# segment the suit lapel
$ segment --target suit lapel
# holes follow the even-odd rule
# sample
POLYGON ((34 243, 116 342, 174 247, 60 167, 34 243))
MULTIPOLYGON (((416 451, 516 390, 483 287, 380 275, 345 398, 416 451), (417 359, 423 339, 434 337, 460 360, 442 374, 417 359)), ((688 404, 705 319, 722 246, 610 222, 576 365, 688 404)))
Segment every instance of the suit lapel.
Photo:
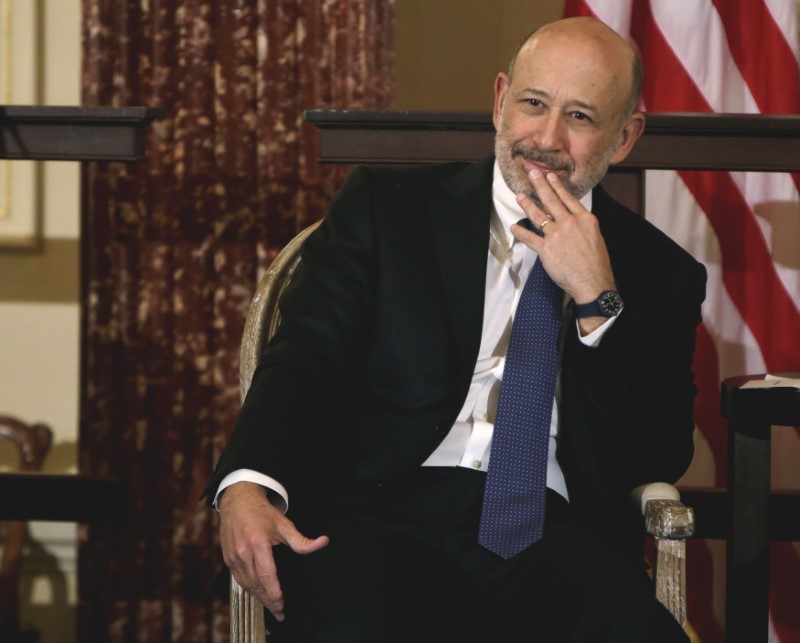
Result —
POLYGON ((447 196, 430 202, 429 207, 434 239, 438 254, 441 278, 451 321, 451 327, 461 359, 461 373, 467 382, 472 375, 480 346, 485 292, 486 265, 489 241, 489 222, 492 205, 491 193, 493 158, 488 158, 466 168, 448 179, 441 185, 447 196))

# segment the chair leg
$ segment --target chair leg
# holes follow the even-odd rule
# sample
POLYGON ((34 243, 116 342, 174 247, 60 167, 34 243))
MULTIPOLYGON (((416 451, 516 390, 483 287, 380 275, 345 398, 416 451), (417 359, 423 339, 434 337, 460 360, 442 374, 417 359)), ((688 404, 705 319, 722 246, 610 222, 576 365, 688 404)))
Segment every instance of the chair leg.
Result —
POLYGON ((0 562, 0 628, 4 631, 15 631, 19 627, 18 614, 18 601, 19 583, 23 548, 27 532, 27 523, 23 521, 7 521, 5 525, 2 558, 0 562))
POLYGON ((685 587, 686 583, 685 554, 685 540, 679 539, 655 538, 655 567, 656 597, 670 611, 681 626, 685 629, 687 624, 686 617, 685 587))

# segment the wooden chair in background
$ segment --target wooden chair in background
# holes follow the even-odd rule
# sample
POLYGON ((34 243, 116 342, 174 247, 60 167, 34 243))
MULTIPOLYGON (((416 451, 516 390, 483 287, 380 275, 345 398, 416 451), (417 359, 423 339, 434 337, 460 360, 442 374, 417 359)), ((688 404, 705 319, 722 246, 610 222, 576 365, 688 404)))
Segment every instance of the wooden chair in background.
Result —
MULTIPOLYGON (((680 502, 680 494, 673 485, 657 482, 639 487, 632 492, 632 500, 641 507, 647 530, 654 538, 653 569, 657 596, 686 630, 689 626, 686 619, 685 580, 685 539, 694 533, 694 511, 680 502)), ((247 316, 240 352, 240 394, 243 401, 248 390, 263 347, 275 331, 280 321, 278 306, 279 299, 300 260, 299 250, 306 237, 318 226, 318 222, 304 229, 279 253, 259 282, 247 316)), ((267 639, 262 604, 250 595, 231 576, 230 601, 230 630, 232 643, 265 643, 267 639)))
MULTIPOLYGON (((38 639, 38 631, 28 628, 21 628, 18 610, 18 592, 23 548, 27 535, 27 522, 20 520, 6 521, 2 526, 3 539, 2 543, 3 549, 0 561, 0 639, 5 643, 31 643, 38 639)), ((19 450, 19 472, 32 473, 40 471, 52 442, 52 430, 46 425, 37 423, 29 425, 13 417, 0 415, 0 438, 12 441, 19 450)))

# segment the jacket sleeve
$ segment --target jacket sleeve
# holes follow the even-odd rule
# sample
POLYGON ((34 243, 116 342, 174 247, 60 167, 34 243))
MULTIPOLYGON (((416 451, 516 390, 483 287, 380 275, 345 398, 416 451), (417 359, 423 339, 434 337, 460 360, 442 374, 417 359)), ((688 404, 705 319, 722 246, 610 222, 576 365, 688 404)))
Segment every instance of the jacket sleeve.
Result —
POLYGON ((361 354, 359 338, 364 335, 372 290, 374 251, 370 215, 371 209, 368 171, 357 167, 337 193, 323 222, 305 241, 301 250, 301 261, 280 302, 281 323, 276 333, 266 346, 231 434, 204 493, 209 500, 213 498, 220 481, 231 471, 246 468, 268 475, 292 490, 326 475, 335 476, 348 468, 335 466, 349 453, 347 433, 337 430, 341 421, 339 412, 361 354))
POLYGON ((574 335, 566 340, 563 375, 564 399, 580 401, 574 407, 564 409, 565 422, 576 430, 565 438, 571 440, 572 454, 567 466, 573 465, 589 479, 601 480, 608 489, 626 493, 637 485, 654 481, 676 482, 687 469, 693 456, 693 408, 696 391, 692 366, 706 283, 706 268, 649 223, 628 212, 618 219, 602 220, 618 287, 625 302, 624 310, 596 348, 584 346, 574 335))

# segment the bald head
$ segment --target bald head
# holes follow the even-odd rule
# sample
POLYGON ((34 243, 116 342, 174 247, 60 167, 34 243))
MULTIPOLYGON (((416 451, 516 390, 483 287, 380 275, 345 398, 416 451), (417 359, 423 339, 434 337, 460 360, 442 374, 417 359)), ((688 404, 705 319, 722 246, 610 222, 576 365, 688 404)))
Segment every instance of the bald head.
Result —
POLYGON ((541 26, 527 35, 512 58, 508 73, 509 85, 513 82, 514 71, 519 59, 535 55, 537 48, 556 43, 561 44, 574 53, 569 59, 579 65, 584 57, 590 60, 601 60, 614 70, 614 80, 620 91, 624 92, 625 102, 622 111, 622 121, 627 120, 635 110, 638 104, 642 85, 642 66, 638 55, 626 40, 604 23, 592 17, 575 17, 564 19, 541 26))

